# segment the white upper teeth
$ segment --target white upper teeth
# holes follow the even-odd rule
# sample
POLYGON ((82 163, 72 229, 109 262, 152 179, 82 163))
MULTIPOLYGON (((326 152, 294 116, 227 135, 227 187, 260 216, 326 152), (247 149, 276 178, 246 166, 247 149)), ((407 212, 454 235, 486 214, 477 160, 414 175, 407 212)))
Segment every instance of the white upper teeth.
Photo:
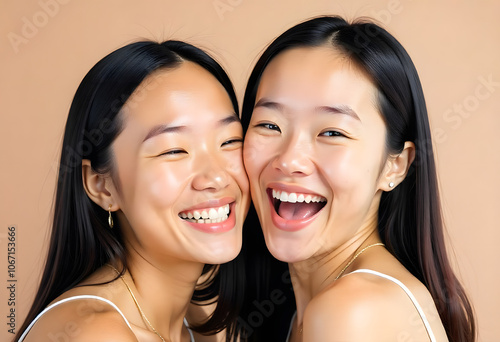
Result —
POLYGON ((288 193, 284 191, 280 191, 272 189, 272 194, 273 198, 277 199, 283 202, 297 203, 297 202, 301 203, 303 202, 307 203, 314 202, 326 202, 326 198, 322 197, 323 196, 318 196, 306 194, 288 193))
POLYGON ((214 223, 223 221, 227 219, 230 211, 228 203, 226 205, 216 208, 205 209, 201 210, 197 210, 186 212, 182 212, 178 215, 184 219, 190 220, 194 222, 201 223, 214 223))

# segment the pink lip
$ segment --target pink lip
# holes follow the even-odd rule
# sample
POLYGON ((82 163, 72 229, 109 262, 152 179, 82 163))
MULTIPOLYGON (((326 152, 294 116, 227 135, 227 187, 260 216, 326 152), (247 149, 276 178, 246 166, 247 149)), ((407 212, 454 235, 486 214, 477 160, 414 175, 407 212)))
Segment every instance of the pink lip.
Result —
POLYGON ((267 192, 270 208, 271 218, 273 223, 278 229, 289 232, 293 232, 298 231, 307 227, 311 222, 315 220, 318 215, 323 209, 323 208, 316 213, 312 216, 305 219, 299 220, 287 220, 278 215, 275 209, 272 196, 272 189, 278 190, 282 190, 288 192, 296 192, 301 193, 314 194, 309 190, 296 186, 286 186, 275 184, 269 186, 272 188, 268 188, 266 192, 267 192))
MULTIPOLYGON (((220 233, 227 232, 231 230, 235 227, 236 221, 236 215, 234 211, 235 204, 234 202, 230 204, 230 213, 227 220, 217 223, 196 223, 183 220, 184 223, 199 231, 206 233, 220 233)), ((205 207, 198 207, 195 209, 207 208, 205 207)), ((220 206, 227 204, 227 203, 217 205, 220 206)), ((195 210, 194 206, 193 209, 188 210, 195 210)))
POLYGON ((215 208, 223 206, 227 204, 233 203, 236 199, 229 197, 223 197, 225 198, 218 199, 214 199, 203 202, 183 210, 180 212, 186 212, 196 210, 204 209, 215 208))

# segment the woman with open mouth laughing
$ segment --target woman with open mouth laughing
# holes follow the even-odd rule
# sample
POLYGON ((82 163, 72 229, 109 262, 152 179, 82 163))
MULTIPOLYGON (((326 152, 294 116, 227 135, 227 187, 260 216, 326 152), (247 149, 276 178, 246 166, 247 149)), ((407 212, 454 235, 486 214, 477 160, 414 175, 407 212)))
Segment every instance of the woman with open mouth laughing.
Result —
MULTIPOLYGON (((223 69, 208 55, 194 46, 179 41, 153 42, 145 41, 128 45, 111 53, 95 65, 83 80, 75 95, 66 125, 55 204, 55 212, 49 253, 40 287, 26 321, 21 330, 24 341, 192 341, 196 332, 208 335, 224 330, 233 338, 236 325, 236 311, 241 296, 237 265, 232 263, 216 266, 230 261, 238 255, 242 242, 242 224, 249 204, 248 183, 242 161, 242 131, 236 98, 230 81, 223 69), (187 311, 192 300, 201 304, 218 301, 214 312, 201 313, 201 321, 187 311)), ((199 341, 209 341, 208 337, 200 336, 199 341)))
POLYGON ((295 26, 281 35, 265 50, 250 76, 244 100, 242 121, 245 131, 244 163, 249 177, 251 193, 268 248, 274 257, 288 263, 296 301, 296 312, 288 334, 288 341, 322 342, 335 341, 473 341, 475 333, 471 307, 448 262, 444 243, 436 174, 429 126, 422 89, 413 63, 402 46, 385 30, 369 22, 348 23, 339 17, 320 17, 295 26))

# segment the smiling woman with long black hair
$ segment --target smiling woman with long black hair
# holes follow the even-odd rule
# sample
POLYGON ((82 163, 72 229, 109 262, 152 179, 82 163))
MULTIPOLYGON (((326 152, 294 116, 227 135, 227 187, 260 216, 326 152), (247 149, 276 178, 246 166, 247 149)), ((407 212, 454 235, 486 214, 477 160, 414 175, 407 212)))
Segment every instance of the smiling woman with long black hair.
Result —
POLYGON ((241 287, 238 262, 226 263, 238 256, 242 241, 242 223, 248 207, 248 185, 242 162, 242 129, 238 115, 238 106, 231 82, 222 68, 203 51, 189 44, 177 41, 155 42, 144 41, 130 44, 111 53, 96 64, 83 79, 74 97, 66 125, 57 185, 52 232, 47 261, 34 303, 17 337, 25 341, 73 340, 80 341, 193 341, 193 332, 207 335, 226 330, 228 340, 235 338, 236 314, 241 298, 238 292, 241 287), (215 310, 207 313, 205 320, 188 322, 185 318, 191 301, 201 304, 217 302, 215 310))
POLYGON ((475 340, 475 324, 471 306, 463 289, 453 272, 446 253, 435 163, 425 100, 417 72, 409 56, 399 42, 384 29, 368 21, 346 22, 343 18, 326 16, 312 19, 292 27, 273 41, 258 60, 249 79, 243 104, 242 121, 245 132, 244 162, 249 178, 252 197, 262 228, 267 247, 274 257, 288 263, 296 301, 296 312, 288 334, 288 341, 322 342, 332 341, 441 341, 466 342, 475 340))

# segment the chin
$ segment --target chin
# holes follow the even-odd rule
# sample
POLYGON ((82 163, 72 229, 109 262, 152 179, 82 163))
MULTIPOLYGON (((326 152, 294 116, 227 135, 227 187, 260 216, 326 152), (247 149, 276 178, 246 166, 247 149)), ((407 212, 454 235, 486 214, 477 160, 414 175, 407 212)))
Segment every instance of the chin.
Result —
POLYGON ((229 262, 237 257, 240 252, 242 244, 241 239, 238 241, 230 241, 232 242, 227 241, 223 243, 208 247, 209 252, 204 259, 203 263, 210 264, 221 264, 229 262))
POLYGON ((309 256, 305 255, 303 248, 303 243, 302 241, 280 236, 274 236, 279 234, 274 234, 264 233, 266 245, 271 254, 277 259, 283 262, 292 263, 302 261, 308 259, 309 256))
POLYGON ((204 261, 205 264, 223 264, 231 261, 237 257, 239 253, 239 250, 228 252, 226 251, 222 253, 212 255, 205 260, 204 261))

